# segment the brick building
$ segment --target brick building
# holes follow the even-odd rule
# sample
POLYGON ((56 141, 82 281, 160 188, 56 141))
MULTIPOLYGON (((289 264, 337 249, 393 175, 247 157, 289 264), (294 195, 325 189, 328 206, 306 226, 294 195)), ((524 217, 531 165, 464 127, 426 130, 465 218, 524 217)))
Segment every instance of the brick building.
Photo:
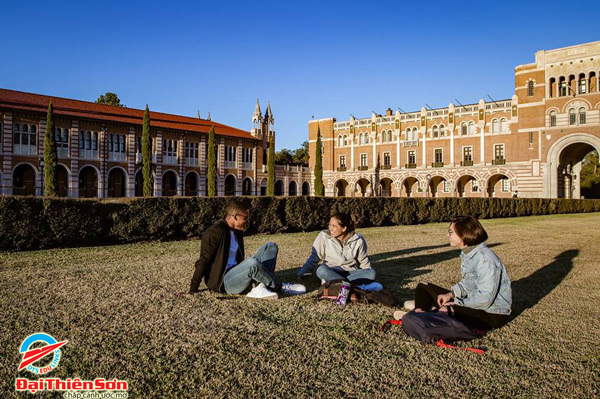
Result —
MULTIPOLYGON (((592 150, 600 150, 600 41, 552 50, 535 52, 535 63, 516 66, 515 71, 515 94, 509 99, 488 102, 481 100, 475 104, 449 104, 447 108, 428 109, 407 113, 393 112, 389 107, 385 114, 339 122, 334 117, 309 121, 309 152, 314 155, 317 133, 320 128, 323 144, 323 178, 326 196, 340 196, 463 197, 513 197, 580 198, 580 174, 582 158, 592 150)), ((310 170, 314 171, 314 157, 311 157, 310 170)))
MULTIPOLYGON (((41 195, 43 191, 43 145, 48 104, 53 103, 59 166, 58 170, 59 194, 65 197, 132 197, 142 195, 141 144, 143 110, 105 105, 82 101, 0 89, 0 195, 41 195)), ((257 100, 251 132, 242 130, 209 120, 150 111, 154 192, 154 196, 189 196, 206 195, 206 182, 208 134, 211 127, 215 127, 218 149, 218 195, 260 195, 266 193, 266 157, 269 140, 275 140, 274 120, 270 105, 263 117, 257 100)), ((276 195, 307 195, 310 191, 308 168, 289 166, 276 166, 276 195)))

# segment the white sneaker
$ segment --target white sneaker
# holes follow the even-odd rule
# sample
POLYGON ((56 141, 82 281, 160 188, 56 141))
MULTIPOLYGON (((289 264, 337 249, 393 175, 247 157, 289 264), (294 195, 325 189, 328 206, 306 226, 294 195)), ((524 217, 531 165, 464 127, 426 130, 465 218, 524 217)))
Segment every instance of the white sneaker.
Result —
POLYGON ((409 301, 405 301, 403 305, 404 308, 410 311, 415 309, 415 301, 413 300, 407 300, 409 301))
POLYGON ((394 320, 402 320, 403 316, 407 314, 409 312, 401 311, 403 310, 398 310, 393 313, 394 320))
POLYGON ((271 291, 262 283, 261 283, 251 289, 251 291, 245 296, 249 298, 264 299, 269 299, 274 300, 278 299, 278 294, 275 292, 271 291))
POLYGON ((305 293, 306 292, 306 288, 303 284, 282 283, 281 291, 283 294, 290 295, 300 295, 305 293))

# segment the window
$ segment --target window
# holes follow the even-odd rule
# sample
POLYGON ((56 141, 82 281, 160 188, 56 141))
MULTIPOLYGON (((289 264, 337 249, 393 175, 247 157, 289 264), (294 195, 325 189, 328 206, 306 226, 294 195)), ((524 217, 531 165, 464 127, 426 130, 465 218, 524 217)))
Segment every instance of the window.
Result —
POLYGON ((391 167, 391 154, 388 152, 387 152, 383 154, 383 163, 384 167, 389 168, 391 167))
POLYGON ((412 130, 412 140, 414 141, 418 140, 418 135, 417 130, 418 130, 415 126, 412 130))
POLYGON ((527 88, 528 94, 526 95, 530 96, 533 96, 534 94, 534 83, 531 79, 528 83, 527 88))
POLYGON ((570 109, 569 112, 569 125, 576 125, 576 120, 577 120, 576 116, 576 112, 574 109, 570 109))
POLYGON ((579 124, 586 124, 586 109, 584 108, 580 108, 579 111, 579 124))
POLYGON ((343 146, 343 138, 340 134, 338 137, 338 146, 341 147, 343 146))
POLYGON ((368 166, 367 159, 367 154, 363 154, 365 153, 361 154, 360 155, 360 166, 362 167, 366 167, 368 166))
POLYGON ((503 133, 508 131, 507 123, 507 119, 506 118, 502 118, 500 121, 500 131, 503 132, 503 133))
POLYGON ((228 168, 235 168, 236 166, 236 153, 237 147, 233 146, 225 146, 224 148, 225 162, 225 167, 228 168))
POLYGON ((36 144, 37 140, 37 130, 35 125, 30 125, 24 124, 21 126, 21 130, 19 133, 19 124, 15 124, 14 127, 15 129, 13 133, 13 151, 15 154, 28 155, 33 155, 37 154, 37 148, 36 144))
MULTIPOLYGON (((142 144, 143 140, 141 136, 137 136, 136 139, 136 152, 141 154, 142 152, 142 144)), ((153 140, 151 136, 150 138, 150 145, 151 151, 152 153, 153 140)))
POLYGON ((410 128, 407 128, 406 132, 406 136, 405 140, 408 141, 412 141, 412 132, 410 128))
POLYGON ((345 168, 346 166, 346 157, 345 155, 341 155, 339 158, 339 163, 340 167, 345 168))
POLYGON ((494 148, 495 160, 504 160, 504 145, 502 144, 498 145, 495 145, 494 148))
POLYGON ((586 94, 587 92, 586 82, 586 78, 584 74, 580 74, 579 77, 578 90, 578 94, 586 94))
POLYGON ((477 180, 472 180, 471 183, 472 183, 471 186, 472 190, 470 191, 474 192, 478 192, 479 191, 478 182, 477 180))
POLYGON ((408 154, 408 163, 411 164, 416 164, 416 152, 414 151, 409 151, 408 154))
POLYGON ((470 146, 468 147, 463 147, 463 161, 468 162, 472 162, 472 147, 470 146))
POLYGON ((469 130, 468 134, 470 135, 474 135, 475 133, 475 126, 474 122, 469 122, 469 130))
POLYGON ((550 116, 550 125, 551 127, 555 127, 556 125, 556 113, 555 111, 551 111, 550 116))
POLYGON ((242 168, 245 169, 252 169, 253 157, 253 149, 251 148, 242 148, 242 168))
POLYGON ((466 123, 462 123, 461 126, 461 135, 467 135, 467 125, 466 123))
POLYGON ((437 126, 433 126, 432 131, 432 137, 434 138, 438 138, 439 134, 439 131, 437 126))
POLYGON ((348 145, 348 137, 349 136, 345 135, 343 137, 343 145, 346 146, 348 145))
POLYGON ((498 121, 497 119, 493 119, 492 121, 491 132, 494 133, 498 133, 498 121))
POLYGON ((177 158, 178 152, 178 141, 171 139, 163 139, 163 163, 172 164, 177 164, 178 162, 177 158))
POLYGON ((196 166, 198 165, 198 161, 199 143, 197 142, 185 142, 184 145, 186 164, 192 166, 196 166))
POLYGON ((434 151, 435 163, 438 164, 443 163, 443 154, 442 149, 435 149, 434 151))
POLYGON ((439 133, 440 137, 444 137, 445 135, 445 127, 444 125, 440 125, 440 126, 439 130, 440 129, 439 133))
POLYGON ((59 157, 68 157, 68 152, 69 130, 66 128, 60 128, 58 127, 54 129, 55 137, 55 141, 57 149, 57 153, 59 157))
POLYGON ((532 147, 533 146, 534 134, 533 132, 529 132, 529 147, 532 147))
POLYGON ((567 83, 564 77, 561 77, 559 83, 559 96, 566 96, 567 94, 567 83))
POLYGON ((387 142, 392 142, 392 132, 391 130, 387 132, 387 142))
POLYGON ((503 192, 507 192, 510 191, 510 184, 509 179, 505 178, 501 180, 502 186, 502 190, 503 192))
POLYGON ((369 137, 368 133, 364 133, 364 144, 368 144, 369 142, 369 137))
POLYGON ((447 192, 451 191, 449 189, 449 185, 447 180, 443 180, 443 191, 447 193, 447 192))

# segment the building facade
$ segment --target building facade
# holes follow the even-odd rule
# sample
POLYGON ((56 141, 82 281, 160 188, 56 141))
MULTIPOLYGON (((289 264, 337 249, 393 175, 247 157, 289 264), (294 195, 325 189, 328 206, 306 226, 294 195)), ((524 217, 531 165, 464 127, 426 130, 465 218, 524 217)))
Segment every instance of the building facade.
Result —
MULTIPOLYGON (((47 109, 51 99, 54 109, 55 130, 54 135, 58 149, 58 190, 60 196, 78 198, 134 197, 142 195, 141 151, 143 110, 112 106, 29 93, 0 89, 0 195, 41 195, 43 191, 43 152, 47 109)), ((206 196, 207 184, 207 167, 208 133, 213 126, 217 137, 218 195, 265 195, 267 178, 266 159, 269 140, 275 140, 274 120, 270 105, 263 117, 257 100, 252 130, 248 132, 205 119, 154 112, 150 112, 152 146, 153 196, 206 196)), ((276 166, 276 195, 308 195, 310 191, 310 174, 307 168, 292 166, 276 166)))
MULTIPOLYGON (((408 113, 394 112, 389 107, 385 114, 339 122, 334 117, 309 121, 309 152, 314 155, 318 130, 323 142, 323 178, 326 196, 458 197, 507 197, 580 198, 580 171, 584 156, 593 150, 600 150, 600 41, 547 51, 537 51, 534 63, 516 66, 515 71, 515 94, 509 99, 464 105, 451 103, 447 108, 427 109, 408 113)), ((314 157, 311 157, 310 168, 314 172, 314 157)))

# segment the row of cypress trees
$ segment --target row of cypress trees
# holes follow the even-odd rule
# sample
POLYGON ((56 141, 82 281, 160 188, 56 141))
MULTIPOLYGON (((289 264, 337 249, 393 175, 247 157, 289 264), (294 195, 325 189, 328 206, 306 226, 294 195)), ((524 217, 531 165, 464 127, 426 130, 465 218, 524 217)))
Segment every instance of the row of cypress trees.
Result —
MULTIPOLYGON (((44 195, 50 197, 58 197, 57 169, 58 159, 55 137, 55 129, 52 100, 48 105, 44 145, 44 195)), ((142 139, 142 161, 143 195, 147 197, 152 196, 153 190, 151 146, 149 106, 146 106, 143 118, 142 139)), ((214 127, 210 128, 208 143, 208 169, 207 173, 208 181, 208 196, 217 196, 217 148, 214 127)), ((319 127, 316 145, 315 164, 315 177, 314 184, 316 196, 324 196, 322 156, 322 147, 321 136, 319 127)), ((267 196, 275 196, 275 150, 274 139, 270 139, 269 144, 267 167, 267 196)))

